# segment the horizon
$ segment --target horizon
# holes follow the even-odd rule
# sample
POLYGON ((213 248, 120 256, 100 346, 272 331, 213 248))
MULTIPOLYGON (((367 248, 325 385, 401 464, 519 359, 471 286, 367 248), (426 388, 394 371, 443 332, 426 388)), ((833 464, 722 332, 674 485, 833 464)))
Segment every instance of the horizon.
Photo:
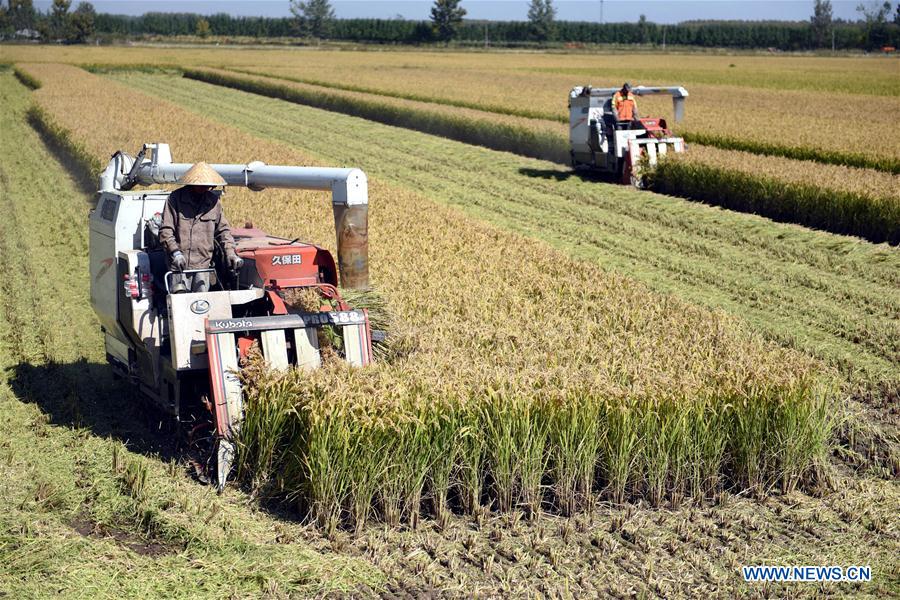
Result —
MULTIPOLYGON (((812 13, 813 0, 684 0, 675 2, 660 0, 556 0, 557 20, 615 23, 637 21, 642 14, 651 22, 666 24, 700 20, 711 21, 807 21, 812 13)), ((240 0, 96 0, 92 2, 98 13, 138 16, 148 13, 191 13, 204 15, 227 14, 236 17, 291 17, 289 0, 262 0, 251 2, 240 0)), ((432 1, 428 0, 333 0, 332 4, 338 19, 370 18, 416 20, 428 20, 432 1)), ((460 4, 467 10, 466 21, 527 21, 528 0, 469 0, 460 4)), ((857 0, 832 0, 834 18, 853 21, 861 17, 856 10, 857 0)), ((44 12, 49 10, 53 0, 34 0, 35 7, 44 12)))

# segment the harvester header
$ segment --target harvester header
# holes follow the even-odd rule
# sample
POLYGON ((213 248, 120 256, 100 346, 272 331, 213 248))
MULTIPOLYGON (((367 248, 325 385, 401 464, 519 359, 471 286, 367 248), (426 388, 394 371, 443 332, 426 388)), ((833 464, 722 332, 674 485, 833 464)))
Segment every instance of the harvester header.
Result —
MULTIPOLYGON (((570 149, 571 161, 574 168, 609 174, 623 183, 629 183, 642 188, 645 182, 639 168, 643 162, 653 166, 659 157, 671 152, 679 153, 684 151, 685 145, 683 138, 673 135, 664 118, 640 118, 629 116, 620 117, 615 106, 614 97, 621 88, 594 88, 590 86, 574 86, 569 94, 570 126, 570 149)), ((690 95, 683 86, 638 86, 630 89, 630 94, 639 97, 654 95, 671 95, 673 103, 674 121, 683 120, 685 99, 690 95)))

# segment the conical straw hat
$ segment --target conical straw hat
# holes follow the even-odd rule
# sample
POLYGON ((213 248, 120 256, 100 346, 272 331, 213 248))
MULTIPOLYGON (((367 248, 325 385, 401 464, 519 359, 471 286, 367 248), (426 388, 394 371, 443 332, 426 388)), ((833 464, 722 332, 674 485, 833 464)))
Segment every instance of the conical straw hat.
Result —
POLYGON ((180 177, 177 183, 186 185, 209 186, 224 186, 228 184, 218 173, 205 162, 198 162, 180 177))

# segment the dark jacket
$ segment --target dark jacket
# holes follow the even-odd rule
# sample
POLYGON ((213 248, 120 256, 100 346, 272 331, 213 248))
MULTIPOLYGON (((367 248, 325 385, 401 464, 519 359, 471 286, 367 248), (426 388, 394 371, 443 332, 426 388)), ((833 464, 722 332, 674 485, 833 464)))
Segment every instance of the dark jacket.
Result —
POLYGON ((229 224, 224 214, 219 200, 220 192, 209 191, 201 195, 196 195, 190 192, 186 186, 172 192, 167 200, 159 233, 159 239, 169 256, 179 250, 183 253, 187 262, 187 269, 203 269, 211 266, 215 244, 219 244, 226 253, 236 247, 231 233, 229 224))

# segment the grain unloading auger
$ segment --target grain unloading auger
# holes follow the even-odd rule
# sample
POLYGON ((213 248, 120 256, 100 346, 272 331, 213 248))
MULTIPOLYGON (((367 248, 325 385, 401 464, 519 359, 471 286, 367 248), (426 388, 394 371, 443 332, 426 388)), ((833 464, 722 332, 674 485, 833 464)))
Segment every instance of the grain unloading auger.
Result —
MULTIPOLYGON (((643 187, 643 178, 640 173, 640 167, 643 161, 655 166, 659 156, 664 156, 670 151, 677 153, 684 152, 685 146, 683 138, 674 136, 663 118, 641 118, 634 121, 618 121, 612 100, 619 88, 593 88, 589 86, 575 86, 569 94, 570 126, 570 147, 571 163, 574 168, 612 174, 623 183, 643 187)), ((631 89, 631 93, 639 97, 662 94, 672 95, 675 122, 681 121, 684 113, 684 102, 688 95, 687 90, 682 86, 662 87, 651 87, 639 86, 631 89)))
POLYGON ((338 292, 338 283, 351 290, 368 288, 368 196, 366 175, 358 169, 272 166, 259 162, 210 165, 232 186, 245 186, 257 192, 267 188, 330 190, 337 241, 338 265, 327 250, 316 245, 274 237, 250 226, 231 229, 243 264, 238 272, 230 271, 219 251, 209 274, 212 285, 207 293, 169 293, 174 274, 168 270, 166 255, 158 240, 158 231, 168 192, 160 190, 132 191, 136 186, 175 183, 193 164, 173 163, 168 144, 146 144, 136 157, 117 151, 101 175, 98 203, 90 216, 90 254, 91 300, 104 332, 107 359, 117 372, 129 378, 146 397, 184 424, 209 422, 210 412, 216 431, 216 477, 220 490, 229 474, 235 449, 233 439, 243 414, 242 387, 238 375, 241 359, 255 346, 273 368, 301 367, 316 368, 321 364, 319 333, 324 327, 331 331, 323 339, 334 340, 336 354, 351 364, 362 366, 372 361, 371 333, 367 312, 350 308, 338 292), (295 308, 284 298, 307 289, 317 292, 312 299, 321 309, 313 312, 295 308))

